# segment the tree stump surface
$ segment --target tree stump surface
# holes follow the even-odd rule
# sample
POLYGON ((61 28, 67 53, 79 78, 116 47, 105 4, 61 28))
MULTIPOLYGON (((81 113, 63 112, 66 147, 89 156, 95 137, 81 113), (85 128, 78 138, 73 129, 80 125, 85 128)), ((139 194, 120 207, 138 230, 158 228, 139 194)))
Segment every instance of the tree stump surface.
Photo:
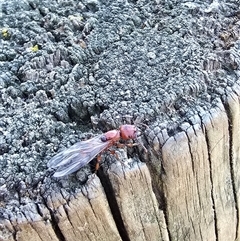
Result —
POLYGON ((240 81, 239 2, 213 2, 140 1, 35 1, 12 1, 0 1, 1 50, 0 55, 0 217, 0 241, 73 241, 78 240, 115 241, 202 241, 240 241, 239 217, 240 197, 240 81), (88 139, 112 129, 116 129, 126 122, 133 124, 136 119, 147 125, 141 132, 140 140, 147 149, 147 154, 140 145, 133 148, 115 148, 116 155, 107 152, 103 153, 100 170, 94 175, 95 159, 75 173, 61 178, 53 178, 53 170, 47 170, 47 162, 60 151, 79 141, 88 139))

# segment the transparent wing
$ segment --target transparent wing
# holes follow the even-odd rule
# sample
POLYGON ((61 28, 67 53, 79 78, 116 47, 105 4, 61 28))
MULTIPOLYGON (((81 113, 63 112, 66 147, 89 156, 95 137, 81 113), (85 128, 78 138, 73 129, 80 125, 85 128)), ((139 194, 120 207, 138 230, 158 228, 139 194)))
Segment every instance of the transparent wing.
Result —
POLYGON ((56 177, 61 177, 72 173, 76 171, 87 164, 88 163, 98 154, 106 148, 107 148, 110 142, 110 141, 103 142, 101 139, 102 134, 97 136, 91 139, 84 141, 78 142, 69 148, 59 153, 51 159, 50 160, 47 165, 50 168, 57 168, 57 169, 53 176, 56 177))

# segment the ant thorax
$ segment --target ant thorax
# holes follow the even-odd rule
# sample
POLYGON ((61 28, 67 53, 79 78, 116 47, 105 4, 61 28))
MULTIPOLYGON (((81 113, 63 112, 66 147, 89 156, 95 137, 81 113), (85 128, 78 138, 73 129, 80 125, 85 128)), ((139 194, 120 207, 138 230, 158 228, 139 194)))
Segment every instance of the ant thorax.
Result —
POLYGON ((120 131, 118 130, 113 130, 109 131, 105 133, 101 136, 101 141, 105 142, 110 140, 114 141, 118 141, 120 138, 120 131))
POLYGON ((124 140, 135 139, 137 138, 137 130, 136 126, 132 125, 121 125, 119 129, 121 138, 124 140))

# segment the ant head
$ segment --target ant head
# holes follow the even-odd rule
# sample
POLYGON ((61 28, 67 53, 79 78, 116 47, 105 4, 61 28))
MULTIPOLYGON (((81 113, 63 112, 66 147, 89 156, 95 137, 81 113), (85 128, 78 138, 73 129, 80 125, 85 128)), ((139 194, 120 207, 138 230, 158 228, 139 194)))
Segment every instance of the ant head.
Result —
POLYGON ((147 152, 147 150, 140 139, 141 138, 139 138, 142 133, 137 126, 139 126, 143 127, 148 128, 148 126, 142 123, 138 123, 137 125, 121 125, 119 129, 119 133, 122 140, 127 140, 134 139, 136 142, 137 143, 141 145, 145 152, 147 152))
POLYGON ((121 138, 124 140, 135 139, 137 138, 137 127, 134 125, 130 125, 126 124, 128 125, 121 125, 119 129, 121 138))
POLYGON ((121 125, 119 129, 121 137, 123 140, 136 139, 141 135, 140 127, 139 129, 138 126, 144 127, 147 128, 148 126, 144 124, 140 123, 137 125, 132 125, 124 124, 126 125, 121 125))

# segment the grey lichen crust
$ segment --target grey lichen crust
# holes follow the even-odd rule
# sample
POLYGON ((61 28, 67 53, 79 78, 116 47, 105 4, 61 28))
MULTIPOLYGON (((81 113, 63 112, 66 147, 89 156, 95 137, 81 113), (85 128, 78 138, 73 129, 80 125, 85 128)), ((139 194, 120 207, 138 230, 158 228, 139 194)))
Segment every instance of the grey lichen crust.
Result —
MULTIPOLYGON (((239 3, 222 1, 215 5, 208 1, 191 1, 183 3, 179 1, 97 1, 90 0, 80 1, 36 1, 1 1, 2 11, 0 21, 1 32, 0 69, 0 196, 2 214, 7 215, 6 208, 16 206, 16 210, 29 199, 35 198, 37 203, 42 187, 47 188, 51 181, 47 178, 46 163, 57 151, 78 141, 92 136, 91 121, 103 131, 118 127, 118 116, 130 115, 134 119, 140 116, 154 126, 168 128, 174 132, 178 125, 198 113, 214 106, 239 79, 239 55, 240 51, 239 32, 239 3)), ((72 192, 82 183, 67 179, 61 183, 67 191, 72 192)), ((84 180, 91 171, 86 167, 86 175, 77 178, 84 180)))

